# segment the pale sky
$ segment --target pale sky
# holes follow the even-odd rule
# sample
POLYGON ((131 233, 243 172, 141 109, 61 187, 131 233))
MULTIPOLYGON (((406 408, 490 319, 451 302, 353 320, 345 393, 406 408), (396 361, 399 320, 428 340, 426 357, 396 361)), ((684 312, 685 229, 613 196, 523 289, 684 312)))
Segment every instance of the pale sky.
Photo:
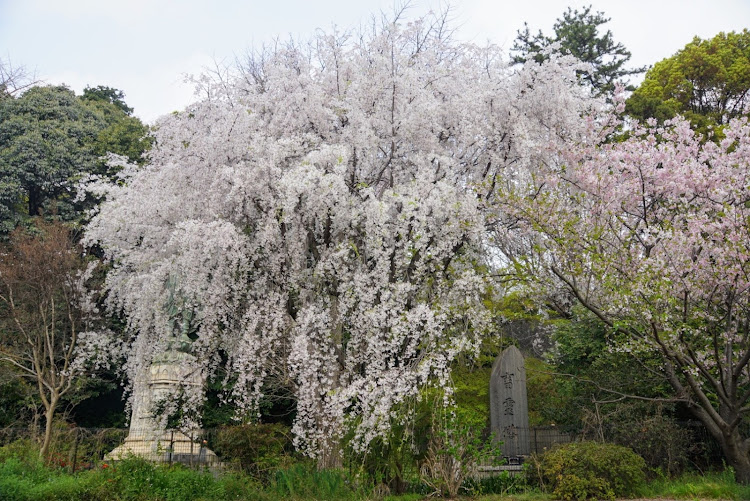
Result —
MULTIPOLYGON (((191 85, 184 83, 184 74, 197 74, 215 61, 231 61, 248 49, 279 36, 305 39, 313 35, 316 29, 329 30, 334 24, 340 29, 354 28, 374 14, 393 10, 394 0, 262 0, 231 1, 226 0, 0 0, 0 57, 33 72, 46 83, 67 85, 80 94, 85 86, 105 85, 125 91, 125 99, 139 117, 148 122, 163 114, 182 109, 193 100, 191 85)), ((709 39, 722 31, 739 31, 750 26, 750 0, 452 0, 458 39, 484 44, 489 41, 508 49, 525 20, 533 30, 551 34, 553 21, 562 15, 568 5, 577 9, 592 3, 594 11, 602 11, 612 20, 603 27, 612 31, 615 41, 623 43, 632 53, 631 66, 651 65, 675 53, 696 36, 709 39)), ((412 0, 409 12, 412 18, 440 8, 447 3, 435 0, 412 0)))

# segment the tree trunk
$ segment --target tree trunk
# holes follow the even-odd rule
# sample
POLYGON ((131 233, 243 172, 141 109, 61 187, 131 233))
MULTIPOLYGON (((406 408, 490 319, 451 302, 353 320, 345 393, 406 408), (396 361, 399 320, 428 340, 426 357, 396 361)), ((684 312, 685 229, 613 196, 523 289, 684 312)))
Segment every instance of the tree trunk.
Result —
POLYGON ((736 427, 730 429, 725 423, 733 421, 733 415, 728 415, 720 409, 720 413, 723 421, 721 425, 716 423, 707 412, 698 407, 692 407, 692 412, 703 424, 708 432, 721 446, 724 457, 728 464, 734 469, 736 482, 745 485, 750 485, 750 448, 736 427))
POLYGON ((50 402, 49 408, 48 406, 45 413, 45 425, 44 436, 42 444, 40 451, 40 459, 46 459, 48 455, 50 443, 51 443, 51 436, 53 424, 54 413, 56 409, 57 401, 56 399, 52 399, 50 402))
POLYGON ((41 208, 42 208, 42 194, 40 189, 36 187, 30 187, 28 193, 28 215, 31 217, 38 216, 41 208))
POLYGON ((738 483, 745 485, 750 484, 750 456, 749 452, 744 444, 744 440, 740 437, 739 432, 735 429, 731 435, 725 435, 719 438, 720 443, 725 456, 729 464, 735 470, 735 478, 738 483))
POLYGON ((331 469, 339 469, 343 466, 340 443, 336 440, 329 438, 323 448, 319 457, 317 466, 318 470, 331 469))

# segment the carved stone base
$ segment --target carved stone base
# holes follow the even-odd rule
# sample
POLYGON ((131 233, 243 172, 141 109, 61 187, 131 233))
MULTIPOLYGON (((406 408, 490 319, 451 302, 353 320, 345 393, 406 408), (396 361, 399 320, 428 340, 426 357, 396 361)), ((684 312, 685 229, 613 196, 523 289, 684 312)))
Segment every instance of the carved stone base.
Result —
POLYGON ((218 466, 220 461, 217 455, 202 443, 192 440, 185 434, 179 431, 167 431, 158 436, 151 434, 130 434, 122 444, 104 456, 104 460, 120 460, 132 455, 156 462, 174 462, 193 465, 218 466))
POLYGON ((135 382, 130 430, 125 442, 104 456, 105 460, 117 460, 133 455, 157 462, 176 462, 195 465, 219 466, 220 462, 216 454, 195 438, 191 439, 187 434, 176 430, 165 430, 154 414, 154 408, 159 401, 169 398, 179 386, 196 388, 201 386, 201 379, 191 368, 191 363, 194 359, 191 355, 171 349, 156 358, 150 366, 141 371, 135 382))

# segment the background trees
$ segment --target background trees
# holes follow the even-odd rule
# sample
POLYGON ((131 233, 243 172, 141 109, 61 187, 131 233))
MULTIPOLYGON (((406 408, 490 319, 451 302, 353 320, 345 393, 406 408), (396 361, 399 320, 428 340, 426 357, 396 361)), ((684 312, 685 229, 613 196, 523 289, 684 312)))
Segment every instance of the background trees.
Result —
POLYGON ((0 235, 5 236, 20 223, 25 223, 42 212, 47 214, 55 212, 65 221, 84 220, 86 210, 92 207, 93 201, 77 198, 79 181, 87 175, 112 175, 102 157, 108 152, 125 155, 134 163, 143 162, 143 155, 150 146, 146 127, 136 118, 128 116, 118 104, 111 102, 111 95, 101 95, 110 91, 117 100, 123 97, 114 90, 100 87, 98 95, 91 92, 82 99, 65 87, 40 86, 30 88, 19 96, 11 96, 0 100, 0 221, 0 235))
POLYGON ((625 66, 632 54, 620 43, 615 43, 612 33, 608 30, 603 34, 599 34, 599 27, 610 21, 602 12, 591 13, 592 6, 587 6, 581 11, 569 7, 562 17, 557 19, 553 27, 554 37, 545 36, 540 30, 535 36, 531 34, 528 24, 524 23, 524 29, 518 33, 511 51, 511 58, 514 63, 523 63, 531 59, 541 63, 547 56, 545 51, 558 43, 560 52, 571 55, 583 62, 591 65, 591 69, 579 70, 581 81, 590 87, 596 95, 607 95, 613 92, 617 83, 623 81, 623 77, 644 72, 645 68, 626 69, 625 66))
POLYGON ((0 340, 0 361, 19 377, 30 380, 44 409, 45 424, 40 456, 45 457, 50 443, 52 421, 62 400, 81 388, 85 381, 85 375, 90 374, 105 360, 114 347, 111 338, 104 333, 90 332, 94 310, 87 297, 83 282, 86 278, 84 263, 72 241, 68 229, 58 222, 48 223, 37 220, 32 234, 20 228, 11 233, 10 243, 0 254, 0 324, 3 334, 0 340))
POLYGON ((721 138, 721 130, 731 119, 750 113, 750 33, 747 29, 739 33, 721 33, 709 40, 703 40, 697 37, 673 56, 657 63, 647 72, 644 81, 627 101, 626 111, 632 116, 641 120, 652 118, 662 122, 679 114, 687 118, 695 129, 706 135, 711 131, 717 132, 721 138))
POLYGON ((532 183, 506 192, 507 221, 520 232, 519 238, 530 243, 523 253, 506 252, 518 270, 525 270, 538 286, 537 293, 557 294, 588 309, 613 331, 615 349, 631 354, 642 366, 663 376, 672 388, 671 400, 683 403, 722 446, 725 455, 743 483, 750 482, 750 441, 744 432, 750 396, 750 356, 748 254, 747 174, 750 161, 750 124, 744 119, 732 122, 725 130, 726 138, 719 143, 705 143, 682 119, 662 127, 636 128, 628 140, 609 144, 607 132, 561 153, 561 162, 532 183), (646 364, 655 355, 662 366, 646 364))

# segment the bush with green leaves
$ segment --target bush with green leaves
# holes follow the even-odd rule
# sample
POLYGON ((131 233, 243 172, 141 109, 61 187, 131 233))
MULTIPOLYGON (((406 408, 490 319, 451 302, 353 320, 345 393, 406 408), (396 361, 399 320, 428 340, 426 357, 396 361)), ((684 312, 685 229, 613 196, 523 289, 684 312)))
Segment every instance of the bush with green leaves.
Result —
POLYGON ((237 466, 244 472, 259 480, 266 481, 271 472, 277 469, 289 464, 293 450, 291 434, 287 426, 277 423, 258 423, 223 427, 219 430, 213 446, 216 453, 226 460, 230 461, 237 466))
POLYGON ((592 442, 576 442, 559 446, 541 455, 533 456, 529 462, 526 471, 530 478, 537 480, 542 488, 551 493, 557 499, 569 500, 600 499, 612 499, 630 496, 638 492, 645 482, 645 460, 628 448, 612 444, 592 442))
POLYGON ((217 478, 209 472, 192 470, 180 465, 157 465, 139 458, 130 458, 114 463, 102 463, 93 469, 72 474, 67 469, 46 465, 33 452, 29 454, 2 454, 0 458, 0 501, 42 501, 46 500, 95 501, 171 501, 243 499, 248 500, 261 500, 269 498, 252 478, 244 475, 224 474, 217 478))
POLYGON ((660 412, 660 409, 651 403, 635 402, 622 403, 616 406, 608 416, 608 424, 606 434, 607 440, 620 445, 629 446, 644 459, 649 468, 670 476, 679 475, 689 464, 689 457, 694 457, 706 448, 706 443, 696 438, 688 427, 679 425, 668 412, 660 412))

